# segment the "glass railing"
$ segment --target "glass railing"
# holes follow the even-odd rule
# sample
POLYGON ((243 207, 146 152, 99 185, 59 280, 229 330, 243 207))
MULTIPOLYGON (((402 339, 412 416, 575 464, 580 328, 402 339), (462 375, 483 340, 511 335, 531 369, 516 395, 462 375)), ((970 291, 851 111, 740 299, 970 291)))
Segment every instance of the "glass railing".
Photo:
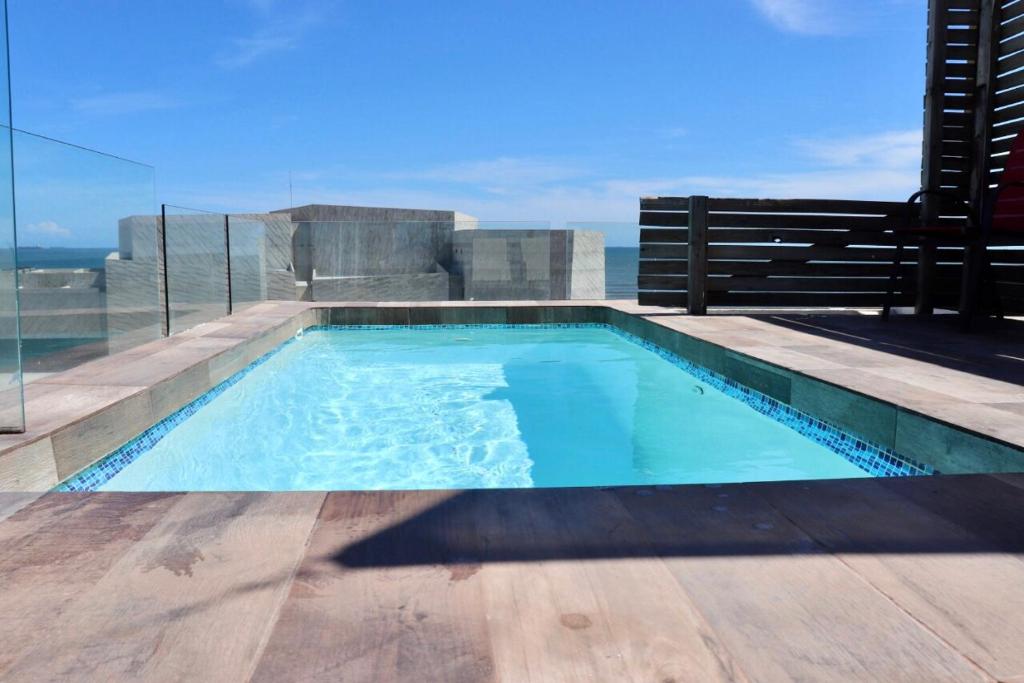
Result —
MULTIPOLYGON (((637 263, 638 226, 625 222, 570 222, 562 229, 544 221, 483 221, 452 212, 401 212, 434 215, 432 220, 300 220, 286 212, 263 214, 228 214, 163 204, 159 212, 148 211, 153 201, 152 168, 25 133, 15 132, 19 203, 26 221, 19 250, 22 344, 29 379, 169 334, 175 334, 267 300, 298 300, 343 302, 446 301, 536 301, 635 298, 637 263)), ((349 207, 315 207, 314 219, 328 217, 331 210, 374 216, 392 211, 349 207)), ((16 339, 18 322, 12 296, 5 317, 9 339, 16 339)), ((5 356, 16 364, 17 344, 12 342, 5 356)))
POLYGON ((603 236, 603 243, 601 247, 603 251, 605 299, 636 300, 639 265, 639 226, 636 221, 573 221, 566 223, 566 229, 578 232, 597 233, 603 236))
POLYGON ((7 33, 6 3, 0 3, 0 432, 18 432, 24 430, 24 418, 18 308, 15 213, 15 200, 13 191, 12 138, 7 33))
POLYGON ((230 309, 229 289, 227 217, 223 214, 163 204, 161 218, 163 246, 165 257, 165 304, 168 330, 173 334, 227 315, 230 309))
POLYGON ((15 129, 13 137, 15 159, 21 344, 26 382, 159 337, 161 333, 154 209, 154 171, 151 167, 15 129))
MULTIPOLYGON (((603 299, 606 295, 605 231, 611 227, 625 235, 628 224, 583 224, 565 229, 553 229, 547 221, 493 221, 462 218, 430 221, 374 220, 326 221, 296 221, 294 260, 296 278, 305 298, 316 301, 425 301, 470 300, 482 301, 603 299)), ((629 297, 625 281, 620 296, 629 297)), ((635 293, 635 270, 631 279, 635 293)))

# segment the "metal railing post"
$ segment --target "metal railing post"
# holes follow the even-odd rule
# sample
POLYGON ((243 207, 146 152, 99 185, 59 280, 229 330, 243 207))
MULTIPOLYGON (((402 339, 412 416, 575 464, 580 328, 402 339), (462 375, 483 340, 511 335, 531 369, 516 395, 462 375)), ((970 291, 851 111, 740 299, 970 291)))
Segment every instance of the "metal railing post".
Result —
POLYGON ((170 336, 171 332, 171 316, 169 299, 168 268, 167 233, 166 204, 161 204, 160 231, 161 247, 160 264, 162 264, 163 299, 164 307, 164 330, 165 336, 170 336))
POLYGON ((227 285, 227 309, 228 315, 231 315, 233 310, 232 297, 232 279, 231 266, 230 243, 230 216, 225 214, 224 220, 225 230, 226 269, 227 285))

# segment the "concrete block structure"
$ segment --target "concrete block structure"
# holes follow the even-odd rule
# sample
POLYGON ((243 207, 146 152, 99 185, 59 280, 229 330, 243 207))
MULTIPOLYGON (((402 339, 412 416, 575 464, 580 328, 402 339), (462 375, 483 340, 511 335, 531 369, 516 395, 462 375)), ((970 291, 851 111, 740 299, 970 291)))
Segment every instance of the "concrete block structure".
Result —
POLYGON ((452 261, 452 237, 455 232, 477 228, 477 219, 454 211, 380 208, 327 205, 307 205, 272 213, 290 216, 294 229, 292 253, 296 279, 313 300, 371 301, 376 300, 447 300, 452 298, 449 274, 452 261))
POLYGON ((228 255, 231 263, 230 293, 233 311, 265 300, 399 301, 600 299, 604 297, 604 245, 601 233, 575 230, 480 230, 477 218, 453 211, 322 205, 309 205, 260 214, 231 214, 229 235, 225 235, 224 215, 199 212, 168 213, 165 224, 158 216, 127 216, 118 221, 118 247, 106 257, 103 269, 22 269, 20 285, 23 339, 48 344, 74 341, 94 355, 124 350, 167 334, 166 300, 170 309, 170 332, 176 332, 224 315, 228 310, 228 255))
POLYGON ((600 232, 560 230, 483 230, 456 233, 453 240, 453 273, 461 284, 461 298, 467 300, 513 300, 604 299, 604 257, 603 236, 600 232))

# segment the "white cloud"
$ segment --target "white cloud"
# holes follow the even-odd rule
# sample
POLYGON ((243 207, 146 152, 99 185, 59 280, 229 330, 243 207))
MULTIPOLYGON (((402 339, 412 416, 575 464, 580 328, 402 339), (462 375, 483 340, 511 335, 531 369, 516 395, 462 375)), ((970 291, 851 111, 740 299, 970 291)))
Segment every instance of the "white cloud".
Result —
POLYGON ((909 25, 906 20, 906 12, 921 9, 920 20, 924 20, 923 12, 925 3, 913 0, 749 0, 756 10, 769 22, 781 31, 805 35, 836 35, 862 32, 867 29, 902 30, 919 30, 917 25, 909 25))
POLYGON ((846 167, 867 165, 874 167, 905 168, 913 164, 920 164, 923 138, 921 129, 906 130, 885 132, 877 134, 835 139, 822 138, 798 141, 798 146, 809 156, 830 166, 846 167))
POLYGON ((122 92, 107 93, 93 96, 71 99, 71 106, 77 111, 89 114, 104 115, 111 115, 134 114, 143 112, 169 109, 181 106, 179 101, 164 94, 154 91, 128 91, 122 92))
POLYGON ((501 157, 489 160, 469 161, 442 165, 416 172, 393 176, 416 179, 468 184, 480 184, 496 189, 528 185, 534 185, 566 180, 579 177, 584 172, 577 166, 551 160, 528 158, 501 157))
POLYGON ((803 34, 816 35, 835 33, 839 27, 836 16, 830 11, 833 0, 751 0, 756 9, 772 24, 785 31, 803 34))
POLYGON ((69 237, 73 234, 71 230, 60 225, 54 221, 47 220, 27 225, 24 230, 28 233, 53 237, 69 237))
MULTIPOLYGON (((287 8, 291 13, 290 18, 274 20, 269 18, 269 24, 256 30, 247 36, 239 37, 230 40, 230 47, 220 52, 215 58, 215 63, 223 69, 234 69, 247 66, 269 55, 294 49, 300 46, 304 35, 322 19, 320 12, 310 9, 298 14, 294 13, 294 8, 287 8)), ((273 7, 273 2, 255 2, 251 5, 262 14, 270 14, 273 7)))
POLYGON ((298 44, 298 36, 293 34, 276 34, 272 31, 259 32, 249 37, 232 39, 232 49, 222 53, 216 60, 217 65, 227 69, 244 67, 271 53, 293 49, 298 44))
POLYGON ((867 199, 876 200, 902 200, 915 190, 920 180, 920 171, 916 169, 870 169, 866 168, 757 175, 746 177, 720 176, 690 176, 673 183, 673 187, 688 187, 686 194, 705 194, 721 196, 732 196, 782 198, 867 199))
MULTIPOLYGON (((735 174, 680 174, 676 176, 628 177, 609 175, 582 161, 503 157, 447 164, 398 174, 360 172, 346 174, 333 170, 294 172, 294 204, 329 203, 409 208, 430 208, 462 211, 486 220, 510 220, 549 221, 556 227, 571 221, 611 221, 636 224, 641 196, 706 194, 710 196, 903 200, 920 186, 920 133, 915 130, 896 130, 867 135, 792 140, 787 155, 791 171, 735 174)), ((236 186, 235 190, 214 194, 199 191, 172 198, 176 203, 233 211, 281 209, 289 204, 286 174, 259 188, 236 186)), ((779 158, 765 161, 766 167, 778 167, 779 158)))
POLYGON ((918 129, 844 137, 801 139, 792 143, 794 155, 805 158, 806 169, 791 172, 757 173, 742 175, 691 175, 669 178, 611 180, 606 183, 607 192, 640 195, 705 194, 710 195, 785 198, 828 198, 902 200, 919 187, 922 134, 918 129))

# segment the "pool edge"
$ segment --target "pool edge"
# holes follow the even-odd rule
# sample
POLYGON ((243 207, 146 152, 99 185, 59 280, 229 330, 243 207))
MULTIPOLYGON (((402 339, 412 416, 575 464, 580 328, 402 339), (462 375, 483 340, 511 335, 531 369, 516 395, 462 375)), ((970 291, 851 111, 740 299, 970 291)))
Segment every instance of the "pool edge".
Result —
MULTIPOLYGON (((354 324, 370 320, 390 324, 585 322, 605 322, 670 350, 691 361, 764 393, 816 417, 826 410, 833 411, 822 418, 860 437, 878 426, 864 419, 865 415, 887 415, 887 439, 866 439, 886 446, 889 440, 901 453, 899 439, 923 439, 911 457, 947 474, 1024 471, 1024 444, 1015 444, 971 428, 777 364, 765 361, 670 326, 690 321, 678 311, 637 306, 634 302, 569 302, 319 303, 281 301, 263 303, 180 334, 149 343, 153 353, 165 354, 183 340, 231 340, 233 345, 210 351, 169 375, 156 377, 126 396, 82 408, 72 419, 37 428, 32 422, 24 435, 5 435, 0 442, 0 492, 44 492, 86 468, 211 388, 261 355, 280 345, 298 329, 321 324, 354 324), (896 422, 910 426, 897 431, 896 422)), ((138 348, 86 363, 70 373, 132 357, 138 348)), ((70 382, 59 375, 50 383, 70 382)))

